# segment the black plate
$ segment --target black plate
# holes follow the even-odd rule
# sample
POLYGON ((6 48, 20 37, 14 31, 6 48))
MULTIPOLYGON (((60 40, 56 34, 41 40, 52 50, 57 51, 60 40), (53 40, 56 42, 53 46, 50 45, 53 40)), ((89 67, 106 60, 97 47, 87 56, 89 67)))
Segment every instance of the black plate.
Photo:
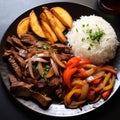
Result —
MULTIPOLYGON (((94 104, 90 104, 86 105, 81 109, 83 110, 77 109, 67 109, 63 106, 65 105, 55 104, 54 103, 48 108, 50 109, 44 110, 38 106, 38 105, 33 102, 29 100, 25 100, 23 99, 17 98, 10 93, 14 98, 16 100, 24 106, 31 110, 36 112, 39 113, 46 115, 60 117, 66 117, 75 116, 87 113, 93 110, 94 110, 102 105, 113 96, 114 93, 116 92, 120 85, 120 48, 119 46, 115 59, 111 61, 111 64, 119 71, 117 76, 118 78, 118 80, 116 80, 115 86, 113 91, 109 98, 105 101, 102 99, 96 103, 94 104)), ((70 13, 74 20, 79 18, 82 15, 93 15, 103 16, 94 10, 85 6, 79 4, 64 2, 59 2, 57 3, 51 3, 43 5, 33 8, 33 9, 36 13, 38 15, 42 12, 42 8, 43 6, 47 6, 49 8, 56 6, 60 6, 64 8, 70 13)), ((10 82, 9 84, 8 76, 10 72, 10 70, 7 65, 7 64, 2 58, 3 48, 6 47, 6 39, 8 35, 16 35, 16 27, 20 20, 23 18, 28 16, 31 10, 28 11, 24 13, 20 16, 11 24, 6 32, 3 37, 1 41, 0 48, 0 71, 3 82, 5 86, 8 90, 9 92, 10 86, 10 82)), ((115 31, 118 32, 120 31, 115 31)), ((118 38, 120 38, 119 36, 118 38)))

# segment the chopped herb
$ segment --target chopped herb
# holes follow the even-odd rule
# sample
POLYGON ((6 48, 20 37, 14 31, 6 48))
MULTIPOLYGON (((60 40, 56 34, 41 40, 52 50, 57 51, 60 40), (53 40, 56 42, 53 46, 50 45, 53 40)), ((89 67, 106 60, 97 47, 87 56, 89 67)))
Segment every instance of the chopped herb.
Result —
POLYGON ((110 40, 110 38, 107 38, 106 41, 110 40))
POLYGON ((84 38, 80 39, 83 41, 86 39, 84 38))
POLYGON ((50 68, 50 66, 49 65, 45 65, 44 67, 44 71, 42 75, 42 76, 44 79, 47 74, 50 68))
POLYGON ((47 50, 48 50, 48 46, 46 44, 42 44, 42 49, 47 50))
POLYGON ((101 30, 98 26, 98 30, 94 32, 93 31, 92 29, 87 29, 86 32, 87 36, 88 35, 91 40, 90 47, 87 49, 90 50, 92 49, 90 48, 94 46, 94 44, 100 43, 100 41, 101 37, 105 34, 103 30, 101 30))
POLYGON ((45 92, 44 95, 45 96, 47 97, 47 94, 45 92))
POLYGON ((91 47, 88 47, 88 50, 91 50, 91 47))
POLYGON ((78 29, 76 27, 76 32, 78 32, 78 29))
POLYGON ((88 24, 85 26, 89 26, 89 24, 88 24))
POLYGON ((82 27, 85 27, 85 24, 82 24, 82 27))
POLYGON ((52 54, 51 52, 48 53, 50 57, 52 54))
POLYGON ((32 65, 32 69, 35 70, 37 70, 38 69, 36 65, 32 65))

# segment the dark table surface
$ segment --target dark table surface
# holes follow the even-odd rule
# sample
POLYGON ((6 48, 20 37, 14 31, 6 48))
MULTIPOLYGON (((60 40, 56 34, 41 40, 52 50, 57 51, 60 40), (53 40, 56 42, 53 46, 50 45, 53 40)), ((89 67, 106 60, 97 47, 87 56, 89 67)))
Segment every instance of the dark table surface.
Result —
MULTIPOLYGON (((4 33, 12 22, 20 15, 24 12, 34 7, 45 3, 56 2, 72 2, 85 5, 98 11, 101 12, 98 7, 97 4, 97 0, 60 0, 62 1, 54 0, 0 0, 0 40, 4 34, 4 33)), ((0 80, 0 120, 60 120, 58 119, 62 120, 62 118, 57 118, 49 117, 37 114, 31 111, 26 109, 21 106, 14 103, 13 99, 8 95, 7 91, 6 91, 1 79, 0 80)), ((87 119, 96 120, 120 120, 120 89, 118 89, 118 90, 116 93, 105 105, 94 111, 84 115, 75 117, 73 118, 66 118, 68 119, 72 119, 89 120, 87 119)), ((110 20, 110 22, 113 24, 117 25, 119 27, 117 28, 120 32, 120 16, 118 15, 111 15, 102 13, 110 20)), ((120 34, 119 32, 118 34, 120 34)))

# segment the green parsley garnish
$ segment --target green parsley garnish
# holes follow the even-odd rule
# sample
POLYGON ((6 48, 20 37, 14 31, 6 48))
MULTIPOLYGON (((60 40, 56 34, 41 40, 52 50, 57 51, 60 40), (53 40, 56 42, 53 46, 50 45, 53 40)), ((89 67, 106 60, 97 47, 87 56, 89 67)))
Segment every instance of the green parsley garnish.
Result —
POLYGON ((92 29, 88 29, 87 28, 86 33, 91 40, 90 46, 89 46, 88 50, 91 50, 91 46, 92 47, 96 44, 100 43, 100 41, 101 37, 105 34, 103 30, 101 30, 98 26, 98 30, 94 32, 92 29))
POLYGON ((42 49, 47 50, 49 49, 47 45, 46 44, 42 44, 42 49))
POLYGON ((76 32, 78 32, 78 29, 76 27, 76 32))

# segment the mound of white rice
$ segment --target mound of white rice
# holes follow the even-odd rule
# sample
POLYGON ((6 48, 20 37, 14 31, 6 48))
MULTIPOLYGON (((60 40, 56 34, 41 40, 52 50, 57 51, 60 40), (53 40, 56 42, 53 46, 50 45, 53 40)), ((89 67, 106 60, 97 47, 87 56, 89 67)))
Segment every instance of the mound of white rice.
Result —
POLYGON ((68 40, 68 46, 69 44, 72 48, 72 51, 74 55, 79 56, 82 58, 86 58, 91 60, 94 64, 102 64, 108 61, 113 58, 114 58, 116 51, 116 49, 119 43, 117 39, 116 33, 115 32, 111 25, 105 20, 101 17, 93 15, 89 15, 91 16, 81 16, 80 18, 73 22, 73 26, 71 30, 66 34, 66 36, 68 40))

